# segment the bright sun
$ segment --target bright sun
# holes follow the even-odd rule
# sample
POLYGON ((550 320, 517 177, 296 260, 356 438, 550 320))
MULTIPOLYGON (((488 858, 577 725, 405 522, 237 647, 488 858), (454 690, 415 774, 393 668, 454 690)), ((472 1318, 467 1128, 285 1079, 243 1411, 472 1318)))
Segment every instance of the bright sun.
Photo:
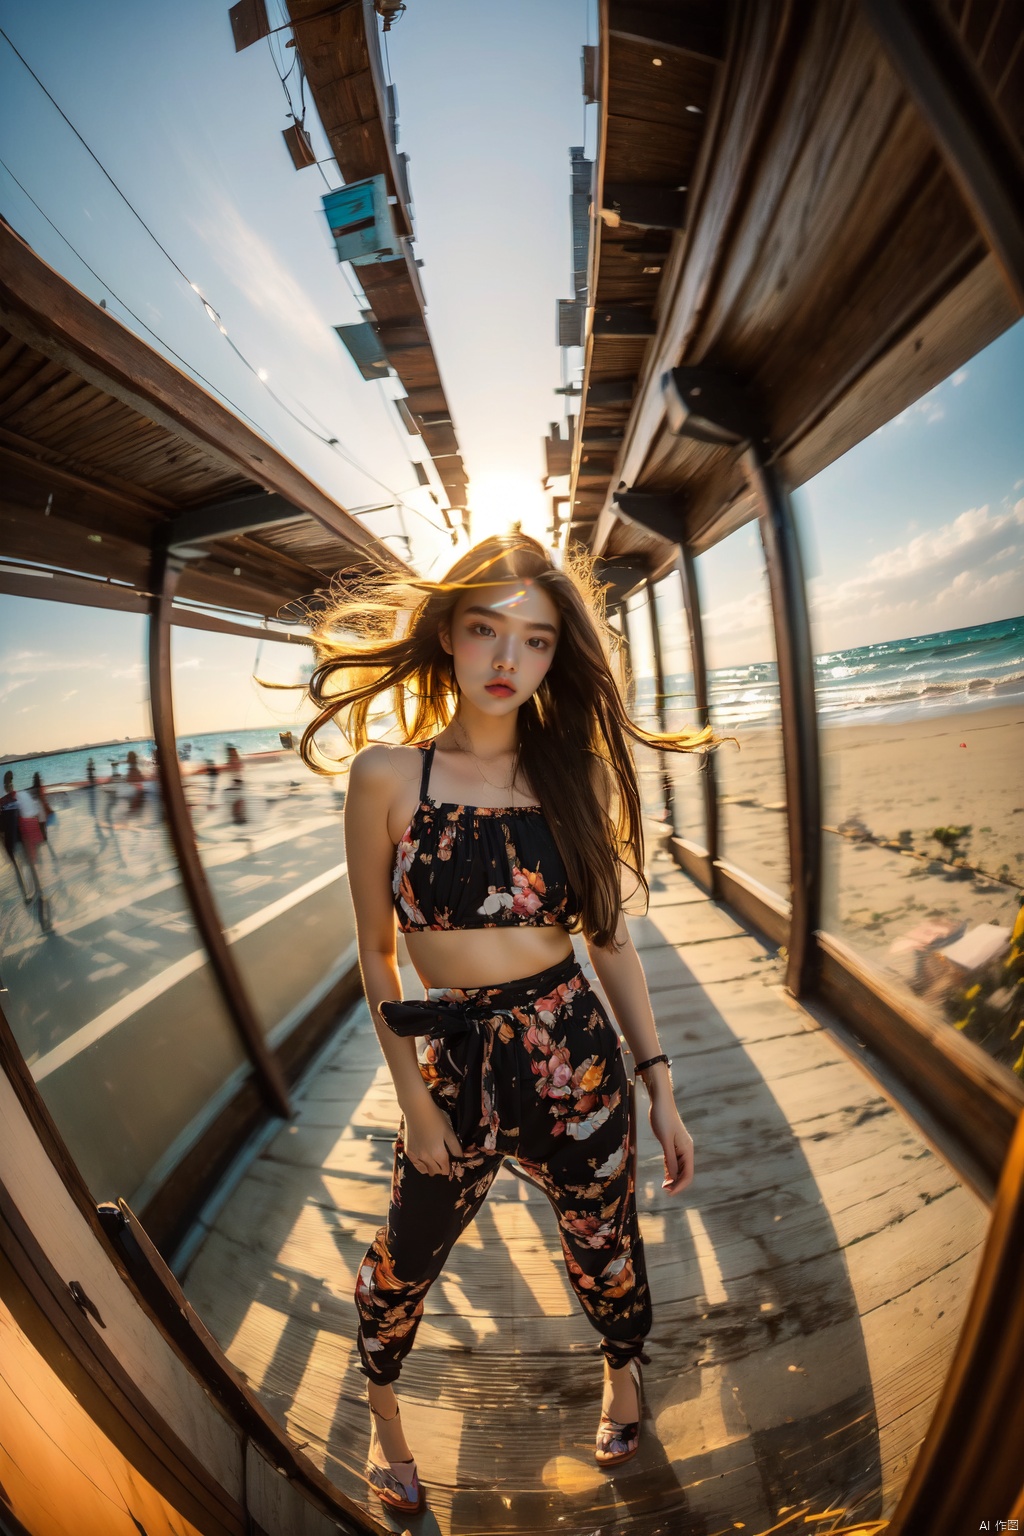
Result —
POLYGON ((516 471, 490 471, 473 476, 470 487, 470 503, 472 510, 471 536, 473 544, 490 535, 507 532, 513 522, 520 521, 524 532, 546 544, 550 543, 550 500, 540 487, 538 479, 516 471))

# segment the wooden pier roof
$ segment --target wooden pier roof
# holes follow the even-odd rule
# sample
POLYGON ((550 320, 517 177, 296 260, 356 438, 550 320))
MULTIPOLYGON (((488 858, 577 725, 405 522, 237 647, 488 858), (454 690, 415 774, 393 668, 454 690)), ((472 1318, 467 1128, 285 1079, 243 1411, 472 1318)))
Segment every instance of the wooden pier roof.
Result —
MULTIPOLYGON (((8 226, 0 221, 0 462, 5 473, 0 515, 4 555, 48 572, 46 577, 8 568, 1 579, 6 592, 147 611, 153 550, 161 540, 201 544, 206 556, 185 566, 179 597, 225 609, 273 617, 288 599, 306 597, 339 573, 366 567, 404 569, 403 562, 250 426, 48 267, 8 226)), ((178 611, 184 622, 199 623, 199 616, 178 611)), ((203 620, 223 629, 228 620, 203 620)))
MULTIPOLYGON (((617 515, 614 494, 632 489, 676 500, 680 532, 694 550, 754 515, 735 452, 669 431, 664 376, 678 366, 718 370, 744 388, 771 454, 788 486, 800 485, 946 376, 1016 320, 1024 303, 997 225, 994 243, 966 189, 957 159, 982 148, 1005 173, 1005 187, 1024 189, 1021 21, 1019 7, 1000 3, 935 5, 933 46, 949 70, 940 114, 954 141, 944 143, 893 63, 869 13, 883 8, 850 0, 806 6, 779 0, 723 5, 707 0, 601 0, 597 80, 600 117, 591 220, 590 313, 572 479, 572 531, 597 553, 657 567, 673 542, 617 515)), ((900 0, 889 11, 912 18, 923 8, 900 0)), ((1006 213, 1007 244, 1020 237, 1006 213)))

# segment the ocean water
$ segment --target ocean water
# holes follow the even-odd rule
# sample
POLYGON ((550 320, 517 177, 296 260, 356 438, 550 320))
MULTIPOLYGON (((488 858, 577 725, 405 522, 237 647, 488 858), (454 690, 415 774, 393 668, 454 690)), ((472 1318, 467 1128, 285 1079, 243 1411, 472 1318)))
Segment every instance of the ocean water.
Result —
MULTIPOLYGON (((1024 701, 1024 616, 997 622, 826 653, 815 660, 817 702, 821 724, 895 721, 1024 701)), ((767 724, 778 719, 778 682, 774 662, 710 670, 709 689, 715 723, 719 729, 767 724)), ((26 787, 37 768, 47 785, 84 783, 89 756, 94 759, 98 778, 109 778, 115 761, 122 776, 129 748, 137 751, 145 772, 154 747, 147 738, 20 759, 2 765, 2 771, 13 770, 17 787, 26 787)), ((243 756, 282 748, 277 726, 179 736, 179 748, 195 763, 211 757, 223 766, 228 742, 234 744, 243 756)), ((684 711, 692 710, 692 677, 680 674, 666 677, 666 694, 684 711)), ((642 720, 651 714, 654 700, 653 678, 637 679, 635 713, 642 720)))
POLYGON ((816 658, 816 683, 820 713, 826 718, 851 714, 862 719, 870 714, 878 718, 905 717, 1013 702, 1024 698, 1024 616, 988 624, 951 630, 837 652, 816 658))
MULTIPOLYGON (((110 779, 116 763, 119 776, 125 777, 128 750, 136 750, 143 773, 149 774, 154 748, 153 738, 141 738, 8 761, 0 767, 0 775, 12 770, 17 788, 27 788, 35 771, 39 771, 44 785, 72 785, 86 782, 88 759, 93 759, 98 780, 110 779)), ((200 765, 209 757, 223 767, 226 760, 226 745, 233 744, 242 756, 281 749, 279 728, 270 727, 208 733, 178 738, 179 753, 186 761, 200 765)))
MULTIPOLYGON (((888 722, 1024 701, 1024 616, 996 622, 835 651, 815 657, 817 703, 821 724, 888 722)), ((709 695, 715 721, 720 729, 765 724, 778 719, 778 684, 775 663, 764 662, 709 671, 709 695)), ((680 707, 692 707, 692 680, 685 675, 666 678, 666 694, 677 696, 680 707)), ((651 680, 638 680, 638 708, 654 700, 651 680)))

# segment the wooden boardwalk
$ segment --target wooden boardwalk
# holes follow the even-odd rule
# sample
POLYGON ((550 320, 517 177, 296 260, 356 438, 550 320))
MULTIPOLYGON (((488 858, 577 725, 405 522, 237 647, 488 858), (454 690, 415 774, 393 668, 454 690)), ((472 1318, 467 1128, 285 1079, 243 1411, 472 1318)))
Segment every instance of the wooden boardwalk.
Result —
MULTIPOLYGON (((825 1532, 891 1512, 927 1424, 961 1324, 987 1226, 986 1211, 833 1036, 782 992, 777 958, 698 891, 658 850, 652 867, 650 915, 631 922, 695 1151, 697 1178, 680 1197, 662 1193, 660 1152, 641 1113, 639 1197, 655 1307, 642 1452, 613 1478, 590 1460, 602 1376, 596 1336, 577 1309, 562 1268, 554 1221, 543 1197, 505 1169, 432 1293, 401 1383, 403 1414, 429 1496, 429 1512, 407 1523, 410 1531, 457 1536, 528 1531, 563 1536, 709 1536, 721 1532, 825 1532)), ((288 1429, 342 1489, 381 1516, 361 1478, 369 1431, 351 1301, 356 1266, 386 1210, 397 1109, 364 1004, 301 1099, 297 1118, 271 1141, 215 1217, 186 1277, 187 1294, 229 1355, 288 1429)), ((412 970, 405 970, 406 994, 423 995, 412 970)))

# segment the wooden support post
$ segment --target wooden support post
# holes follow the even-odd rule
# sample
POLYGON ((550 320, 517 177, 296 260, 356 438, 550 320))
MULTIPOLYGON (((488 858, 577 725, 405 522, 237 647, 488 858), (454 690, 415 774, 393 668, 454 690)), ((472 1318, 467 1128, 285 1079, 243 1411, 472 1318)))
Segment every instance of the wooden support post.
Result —
MULTIPOLYGON (((653 583, 648 583, 650 620, 653 652, 656 692, 656 703, 659 727, 662 733, 667 733, 667 717, 663 657, 656 605, 656 596, 653 583)), ((678 831, 675 822, 674 789, 672 778, 668 765, 668 754, 661 750, 658 755, 662 784, 662 801, 666 822, 674 834, 678 831)))
POLYGON ((154 554, 153 597, 149 627, 149 678, 154 739, 157 747, 159 780, 165 814, 185 893, 229 1013, 250 1058, 269 1107, 274 1113, 290 1119, 292 1108, 282 1071, 269 1049, 228 946, 198 852, 179 770, 174 727, 171 661, 172 603, 183 563, 163 548, 154 554))
MULTIPOLYGON (((698 724, 703 727, 711 723, 710 716, 706 661, 699 594, 693 552, 685 545, 680 545, 679 565, 687 622, 698 724)), ((709 753, 703 759, 701 773, 704 796, 705 818, 705 845, 708 855, 712 881, 712 894, 718 896, 716 866, 719 855, 719 824, 716 773, 714 755, 709 753)))
POLYGON ((611 605, 610 614, 614 616, 622 644, 622 655, 626 671, 627 678, 632 677, 631 651, 626 604, 622 599, 611 605))
POLYGON ((814 935, 820 924, 821 859, 822 853, 820 770, 812 644, 804 578, 796 527, 788 494, 773 468, 766 464, 758 447, 748 447, 744 454, 744 469, 761 508, 759 521, 771 595, 780 699, 785 775, 791 890, 791 915, 786 984, 797 998, 809 990, 815 951, 814 935))

